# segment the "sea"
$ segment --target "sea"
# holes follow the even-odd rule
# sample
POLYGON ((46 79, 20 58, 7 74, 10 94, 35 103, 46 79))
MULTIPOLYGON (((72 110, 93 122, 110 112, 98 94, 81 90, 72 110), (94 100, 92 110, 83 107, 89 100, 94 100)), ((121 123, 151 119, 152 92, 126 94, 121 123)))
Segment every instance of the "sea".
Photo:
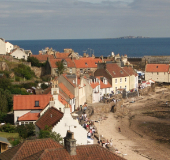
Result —
POLYGON ((41 40, 6 40, 8 41, 14 45, 17 45, 25 50, 31 50, 34 55, 40 54, 39 53, 39 51, 44 49, 47 47, 52 48, 56 51, 63 52, 65 48, 72 48, 74 51, 79 53, 79 55, 83 55, 83 53, 87 53, 90 55, 94 54, 97 58, 98 57, 102 55, 105 57, 110 56, 112 51, 114 54, 118 54, 122 55, 127 54, 128 57, 142 57, 148 55, 156 55, 154 56, 161 55, 170 55, 170 38, 139 38, 137 39, 63 39, 41 40))

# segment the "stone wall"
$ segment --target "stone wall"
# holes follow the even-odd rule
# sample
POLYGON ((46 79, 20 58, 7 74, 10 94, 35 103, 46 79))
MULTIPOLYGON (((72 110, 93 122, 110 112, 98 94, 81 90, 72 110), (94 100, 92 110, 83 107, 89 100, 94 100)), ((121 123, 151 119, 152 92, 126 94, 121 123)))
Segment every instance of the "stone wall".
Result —
POLYGON ((33 70, 36 76, 36 77, 40 78, 41 76, 45 75, 45 68, 43 67, 31 67, 31 70, 33 70))
POLYGON ((5 71, 5 70, 9 71, 9 68, 7 64, 5 63, 7 62, 0 62, 0 70, 5 71))

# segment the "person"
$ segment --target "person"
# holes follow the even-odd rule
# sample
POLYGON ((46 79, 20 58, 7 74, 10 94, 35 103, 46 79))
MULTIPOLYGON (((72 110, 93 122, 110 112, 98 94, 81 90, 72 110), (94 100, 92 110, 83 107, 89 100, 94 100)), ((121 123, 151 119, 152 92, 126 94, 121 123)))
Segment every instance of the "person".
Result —
POLYGON ((82 105, 80 105, 81 110, 82 112, 82 105))
POLYGON ((120 133, 121 131, 120 126, 118 129, 120 133))
POLYGON ((91 138, 91 135, 90 130, 87 134, 87 137, 90 138, 91 138))

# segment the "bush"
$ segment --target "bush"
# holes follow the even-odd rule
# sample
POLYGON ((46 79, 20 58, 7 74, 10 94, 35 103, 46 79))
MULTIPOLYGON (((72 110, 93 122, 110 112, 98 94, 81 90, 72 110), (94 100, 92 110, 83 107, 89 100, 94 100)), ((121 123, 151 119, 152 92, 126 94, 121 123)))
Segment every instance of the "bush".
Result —
POLYGON ((19 138, 15 138, 12 137, 8 138, 8 140, 11 144, 13 147, 17 145, 21 142, 21 139, 19 138))
POLYGON ((15 79, 16 81, 20 81, 20 77, 16 76, 15 79))
POLYGON ((0 127, 0 131, 2 132, 15 133, 16 133, 16 127, 15 126, 8 123, 0 127))
POLYGON ((0 112, 0 123, 3 123, 4 122, 4 118, 8 115, 6 113, 0 112))
POLYGON ((17 126, 17 128, 16 129, 19 134, 19 136, 25 139, 26 138, 31 137, 29 136, 34 136, 35 134, 35 128, 34 124, 28 124, 26 125, 21 125, 17 126))

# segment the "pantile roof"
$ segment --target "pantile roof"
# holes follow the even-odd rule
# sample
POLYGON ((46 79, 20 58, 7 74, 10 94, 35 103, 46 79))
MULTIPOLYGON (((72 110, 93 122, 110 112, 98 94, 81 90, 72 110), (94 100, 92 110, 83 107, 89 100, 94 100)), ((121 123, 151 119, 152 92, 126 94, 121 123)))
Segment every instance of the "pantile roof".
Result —
POLYGON ((66 58, 65 60, 67 63, 67 67, 70 68, 75 68, 76 67, 74 61, 70 58, 66 58))
POLYGON ((110 83, 109 83, 107 79, 107 84, 104 84, 100 78, 99 77, 100 81, 100 87, 101 89, 106 88, 111 88, 112 87, 110 83))
POLYGON ((69 58, 68 57, 70 53, 63 53, 57 52, 55 53, 56 57, 57 58, 61 58, 61 59, 65 58, 69 58))
MULTIPOLYGON (((68 103, 63 97, 61 97, 63 96, 59 94, 58 97, 58 99, 64 106, 69 104, 68 103)), ((69 103, 70 112, 72 112, 72 109, 70 104, 69 103)))
POLYGON ((51 96, 52 98, 52 95, 48 94, 44 95, 14 95, 13 100, 13 110, 39 110, 39 109, 41 110, 45 108, 49 103, 50 99, 51 96), (37 107, 35 107, 35 101, 39 101, 39 106, 37 107))
POLYGON ((93 89, 97 87, 99 84, 99 82, 94 82, 96 83, 93 82, 91 83, 90 84, 90 85, 93 89))
POLYGON ((123 70, 125 70, 131 77, 133 75, 138 76, 138 75, 134 70, 132 67, 126 67, 128 66, 124 67, 123 66, 123 70))
POLYGON ((47 58, 52 59, 54 59, 54 56, 53 55, 49 55, 45 54, 46 55, 31 55, 31 57, 35 57, 36 58, 40 61, 47 61, 47 58))
POLYGON ((145 71, 148 72, 169 72, 169 64, 146 64, 146 68, 145 71))
MULTIPOLYGON (((3 154, 0 154, 0 159, 3 160, 22 160, 41 151, 45 150, 46 148, 50 149, 51 148, 63 148, 63 146, 51 139, 37 139, 35 140, 26 140, 25 142, 18 144, 20 145, 15 146, 10 149, 6 150, 8 151, 3 152, 3 154)), ((36 160, 39 159, 38 157, 36 160)))
POLYGON ((68 78, 67 75, 68 74, 62 74, 65 79, 74 87, 76 87, 76 85, 77 84, 73 83, 73 81, 68 78))
POLYGON ((129 76, 123 69, 116 64, 112 63, 108 64, 106 64, 106 69, 110 74, 112 77, 113 78, 121 77, 125 77, 129 76))
POLYGON ((98 62, 102 62, 103 61, 99 58, 95 58, 97 59, 93 58, 89 57, 90 58, 82 58, 75 60, 74 60, 76 68, 97 68, 97 64, 98 62))
POLYGON ((46 125, 52 127, 58 123, 63 116, 63 113, 57 109, 53 107, 50 107, 37 121, 35 124, 41 129, 45 129, 45 127, 46 125))
POLYGON ((61 61, 63 60, 61 59, 49 59, 49 62, 51 66, 51 68, 57 68, 56 62, 61 61))
POLYGON ((71 90, 67 90, 69 89, 62 83, 59 83, 59 87, 66 95, 67 93, 68 98, 69 96, 71 100, 72 98, 73 100, 74 96, 70 91, 71 90))
POLYGON ((70 155, 64 147, 57 142, 54 141, 50 139, 41 139, 39 140, 27 140, 23 143, 16 146, 0 154, 0 159, 5 160, 11 159, 14 160, 19 160, 23 159, 28 160, 35 160, 39 159, 44 160, 86 160, 84 159, 93 160, 107 160, 105 159, 112 160, 125 160, 124 158, 119 156, 105 148, 97 144, 89 145, 84 145, 76 146, 76 155, 70 155), (10 152, 12 149, 16 151, 14 154, 14 152, 10 152))
POLYGON ((18 121, 35 121, 39 118, 40 114, 41 113, 33 113, 29 112, 27 113, 22 116, 18 118, 18 121))

